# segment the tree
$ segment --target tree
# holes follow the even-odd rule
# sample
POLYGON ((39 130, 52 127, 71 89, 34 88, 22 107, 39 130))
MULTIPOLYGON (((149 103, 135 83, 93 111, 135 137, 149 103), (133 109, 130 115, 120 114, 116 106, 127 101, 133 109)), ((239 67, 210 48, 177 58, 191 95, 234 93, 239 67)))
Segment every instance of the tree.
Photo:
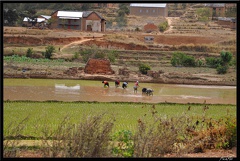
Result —
POLYGON ((52 57, 52 53, 55 51, 55 47, 51 45, 50 45, 46 47, 45 58, 50 59, 52 57))
POLYGON ((83 3, 82 7, 80 8, 84 11, 86 11, 91 8, 92 4, 90 3, 83 3))
POLYGON ((26 57, 32 57, 33 52, 33 48, 28 48, 27 50, 26 57))
POLYGON ((221 55, 222 65, 230 64, 229 63, 231 62, 232 58, 232 53, 231 53, 227 51, 228 52, 222 51, 221 50, 220 57, 221 55))
POLYGON ((152 69, 151 68, 149 65, 145 64, 140 64, 139 69, 139 71, 143 74, 147 74, 147 71, 152 69))
POLYGON ((124 3, 120 3, 119 6, 119 12, 121 10, 122 11, 126 14, 128 15, 130 12, 129 7, 128 9, 128 4, 124 3))
POLYGON ((15 9, 4 9, 3 12, 3 17, 4 25, 13 26, 14 26, 18 18, 17 10, 15 9))

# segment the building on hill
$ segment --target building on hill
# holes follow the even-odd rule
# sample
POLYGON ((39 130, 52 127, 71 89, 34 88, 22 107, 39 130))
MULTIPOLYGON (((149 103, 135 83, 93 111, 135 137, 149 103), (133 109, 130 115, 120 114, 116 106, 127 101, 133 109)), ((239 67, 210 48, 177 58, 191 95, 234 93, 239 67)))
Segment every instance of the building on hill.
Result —
POLYGON ((206 6, 210 8, 210 10, 212 17, 224 17, 225 15, 225 3, 212 3, 210 4, 206 4, 206 6))
POLYGON ((146 16, 157 17, 161 16, 164 17, 168 17, 168 7, 166 3, 131 3, 130 6, 130 15, 141 16, 146 16))
POLYGON ((236 29, 236 18, 232 18, 222 17, 218 17, 217 24, 222 26, 223 27, 234 29, 236 29))
POLYGON ((48 21, 44 18, 41 18, 39 17, 35 19, 31 19, 28 17, 24 17, 22 25, 24 27, 34 27, 32 26, 37 27, 42 27, 46 26, 47 22, 48 21))
POLYGON ((51 23, 50 28, 52 29, 56 28, 61 29, 68 29, 84 31, 104 32, 105 32, 106 28, 106 20, 98 13, 94 11, 85 11, 81 12, 73 11, 55 11, 51 16, 51 23))

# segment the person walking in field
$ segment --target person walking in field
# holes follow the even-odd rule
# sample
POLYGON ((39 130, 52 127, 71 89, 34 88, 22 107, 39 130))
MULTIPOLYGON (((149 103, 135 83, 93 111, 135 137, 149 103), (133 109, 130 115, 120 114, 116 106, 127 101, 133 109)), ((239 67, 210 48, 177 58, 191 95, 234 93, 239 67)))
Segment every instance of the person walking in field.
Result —
POLYGON ((106 86, 109 87, 109 85, 108 81, 102 81, 103 84, 104 82, 104 89, 106 86))
POLYGON ((127 88, 128 82, 123 82, 122 87, 123 89, 127 88))
POLYGON ((118 80, 115 81, 115 86, 116 88, 120 86, 120 81, 118 80))
POLYGON ((140 82, 136 81, 134 87, 133 86, 134 90, 134 93, 137 93, 137 90, 139 86, 140 88, 139 83, 140 82))

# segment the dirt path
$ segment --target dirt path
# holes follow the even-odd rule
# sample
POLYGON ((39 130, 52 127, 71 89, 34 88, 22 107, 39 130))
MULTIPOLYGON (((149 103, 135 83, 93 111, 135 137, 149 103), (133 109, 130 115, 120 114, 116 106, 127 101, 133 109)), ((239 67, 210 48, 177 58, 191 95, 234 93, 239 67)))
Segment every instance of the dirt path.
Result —
POLYGON ((168 33, 172 31, 173 29, 172 22, 177 20, 178 19, 180 18, 178 17, 166 17, 166 18, 168 22, 169 27, 168 30, 167 30, 163 33, 168 33))
POLYGON ((95 39, 82 39, 84 40, 76 41, 75 41, 63 46, 60 51, 61 51, 66 48, 72 45, 75 45, 80 44, 87 41, 93 40, 95 39))

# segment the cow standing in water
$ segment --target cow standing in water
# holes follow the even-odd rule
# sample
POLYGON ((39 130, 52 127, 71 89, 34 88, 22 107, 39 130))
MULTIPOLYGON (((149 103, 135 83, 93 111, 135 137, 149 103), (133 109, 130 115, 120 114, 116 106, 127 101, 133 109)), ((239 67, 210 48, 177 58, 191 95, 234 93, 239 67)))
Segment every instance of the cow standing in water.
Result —
POLYGON ((142 94, 145 94, 149 96, 154 94, 152 93, 154 92, 153 89, 149 88, 143 88, 142 90, 142 94))

